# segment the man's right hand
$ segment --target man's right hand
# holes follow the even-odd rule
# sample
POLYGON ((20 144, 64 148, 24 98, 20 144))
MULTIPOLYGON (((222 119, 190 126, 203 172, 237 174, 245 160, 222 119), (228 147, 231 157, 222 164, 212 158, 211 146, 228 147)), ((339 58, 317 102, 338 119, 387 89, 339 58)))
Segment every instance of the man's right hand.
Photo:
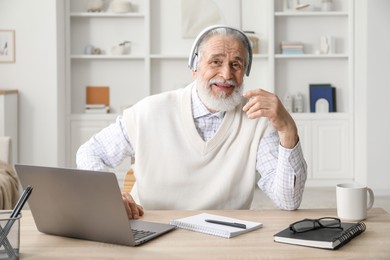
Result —
POLYGON ((123 199, 127 214, 129 219, 138 219, 144 215, 144 211, 143 207, 135 203, 135 202, 131 195, 127 192, 122 192, 122 199, 123 199))

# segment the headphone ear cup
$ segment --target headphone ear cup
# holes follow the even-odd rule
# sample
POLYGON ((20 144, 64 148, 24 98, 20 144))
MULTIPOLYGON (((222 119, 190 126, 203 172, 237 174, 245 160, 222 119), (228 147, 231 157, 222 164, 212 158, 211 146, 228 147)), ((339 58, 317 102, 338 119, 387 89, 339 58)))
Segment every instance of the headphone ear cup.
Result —
POLYGON ((194 55, 192 66, 192 70, 196 72, 197 71, 198 63, 199 59, 198 61, 198 56, 199 55, 195 54, 194 55))

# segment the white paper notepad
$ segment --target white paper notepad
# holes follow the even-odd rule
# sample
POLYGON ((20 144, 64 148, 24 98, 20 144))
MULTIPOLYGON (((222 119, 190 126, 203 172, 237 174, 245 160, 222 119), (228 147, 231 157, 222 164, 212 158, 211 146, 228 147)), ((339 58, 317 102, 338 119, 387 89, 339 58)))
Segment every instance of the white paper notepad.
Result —
POLYGON ((262 223, 249 221, 221 216, 207 213, 199 214, 184 218, 172 220, 170 224, 183 229, 194 231, 222 237, 229 238, 237 236, 260 228, 263 226, 262 223), (242 224, 246 226, 246 228, 242 228, 229 226, 225 225, 206 222, 206 220, 213 220, 226 222, 231 223, 237 223, 242 224))

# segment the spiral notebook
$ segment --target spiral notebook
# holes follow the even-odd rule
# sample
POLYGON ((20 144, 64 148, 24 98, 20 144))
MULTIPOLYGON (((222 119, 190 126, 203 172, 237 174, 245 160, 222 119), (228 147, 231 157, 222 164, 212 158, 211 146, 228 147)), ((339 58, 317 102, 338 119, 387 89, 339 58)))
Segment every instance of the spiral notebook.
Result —
POLYGON ((262 223, 258 222, 247 221, 239 219, 226 217, 218 215, 206 213, 199 214, 184 218, 172 220, 169 224, 184 229, 199 232, 222 237, 226 238, 230 238, 258 229, 262 227, 262 223))
POLYGON ((331 229, 323 228, 301 233, 295 233, 291 232, 289 228, 287 228, 278 233, 274 235, 274 241, 276 242, 285 243, 304 246, 320 248, 327 249, 337 249, 341 247, 349 242, 354 238, 364 232, 367 226, 362 222, 358 223, 341 223, 342 229, 331 229))

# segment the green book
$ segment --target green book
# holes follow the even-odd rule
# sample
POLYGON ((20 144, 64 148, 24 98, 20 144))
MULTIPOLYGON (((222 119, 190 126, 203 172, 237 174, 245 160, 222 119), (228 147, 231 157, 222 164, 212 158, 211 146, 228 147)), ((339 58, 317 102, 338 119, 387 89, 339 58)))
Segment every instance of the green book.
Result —
POLYGON ((277 242, 290 244, 304 246, 333 250, 341 247, 350 241, 355 237, 359 235, 365 231, 366 227, 364 223, 360 222, 361 223, 341 223, 341 228, 322 228, 309 231, 301 233, 294 233, 288 228, 285 229, 274 235, 274 241, 277 242))

